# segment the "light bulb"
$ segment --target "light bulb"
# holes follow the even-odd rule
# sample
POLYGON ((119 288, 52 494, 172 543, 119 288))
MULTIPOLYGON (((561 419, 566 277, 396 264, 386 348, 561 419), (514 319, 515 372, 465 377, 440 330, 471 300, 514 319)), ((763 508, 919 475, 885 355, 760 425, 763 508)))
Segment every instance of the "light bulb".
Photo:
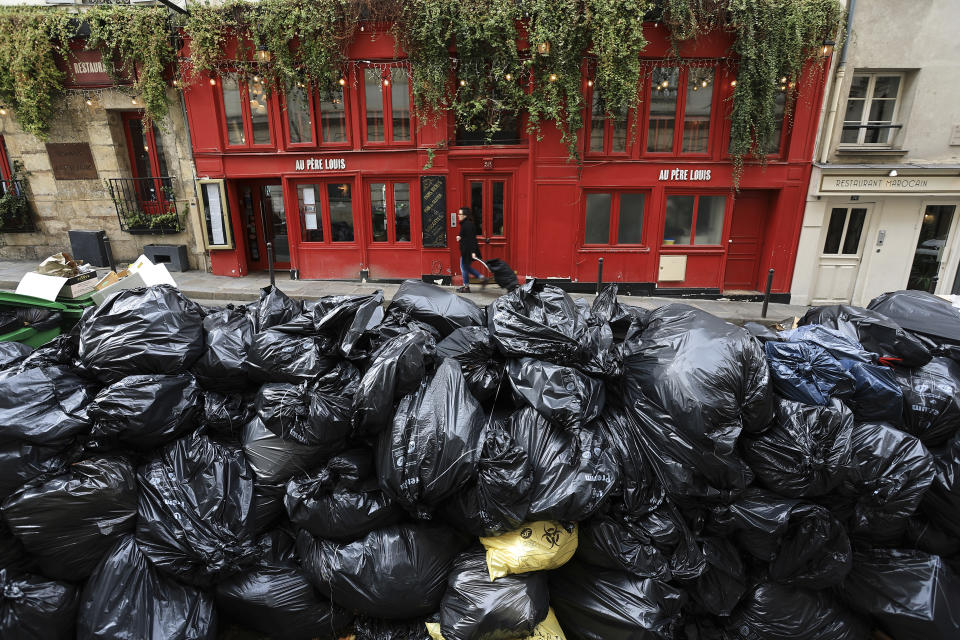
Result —
POLYGON ((552 72, 549 76, 549 81, 552 82, 556 81, 557 79, 557 75, 553 73, 552 72))
POLYGON ((144 151, 149 151, 149 149, 148 145, 144 145, 144 151))
POLYGON ((782 83, 786 83, 787 82, 787 78, 786 77, 782 77, 780 82, 782 83))
POLYGON ((347 81, 343 78, 340 78, 338 82, 340 86, 345 86, 346 82, 347 81))
POLYGON ((701 84, 703 88, 706 88, 708 86, 708 82, 707 80, 703 80, 701 84))
POLYGON ((389 86, 390 82, 389 79, 384 79, 383 81, 383 85, 385 86, 389 86))
POLYGON ((466 86, 466 81, 461 79, 459 82, 459 85, 462 87, 466 86))
POLYGON ((662 86, 665 88, 667 88, 669 86, 669 82, 666 80, 662 82, 662 86))
POLYGON ((131 104, 136 105, 137 103, 137 102, 136 98, 131 98, 131 104))
POLYGON ((511 73, 507 73, 505 76, 505 78, 507 81, 511 81, 512 79, 512 75, 511 73))
POLYGON ((732 87, 735 87, 737 85, 737 81, 736 80, 732 80, 730 83, 731 88, 732 87))
POLYGON ((209 81, 210 85, 216 85, 216 80, 215 78, 211 78, 209 81))
POLYGON ((7 111, 5 107, 0 107, 0 115, 1 115, 5 116, 7 113, 7 111))
POLYGON ((259 82, 260 79, 258 75, 254 75, 253 77, 253 81, 256 83, 259 82))
POLYGON ((587 85, 588 87, 592 87, 594 83, 593 82, 592 80, 588 80, 587 85))
POLYGON ((92 106, 93 104, 93 103, 92 99, 88 98, 87 97, 86 102, 87 106, 92 106))
POLYGON ((180 87, 180 82, 178 79, 174 79, 172 84, 173 84, 174 87, 180 87))

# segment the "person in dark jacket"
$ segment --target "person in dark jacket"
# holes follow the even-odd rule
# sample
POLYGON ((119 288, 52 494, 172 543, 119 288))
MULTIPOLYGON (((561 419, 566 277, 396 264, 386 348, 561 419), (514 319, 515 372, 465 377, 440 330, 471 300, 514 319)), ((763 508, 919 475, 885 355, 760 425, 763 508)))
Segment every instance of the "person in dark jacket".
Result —
POLYGON ((470 275, 481 279, 482 286, 486 285, 488 279, 472 268, 471 263, 475 260, 481 259, 479 247, 477 241, 477 229, 469 208, 461 207, 457 215, 460 226, 460 233, 457 237, 461 256, 460 263, 463 282, 463 286, 456 290, 460 293, 470 293, 469 280, 470 275))

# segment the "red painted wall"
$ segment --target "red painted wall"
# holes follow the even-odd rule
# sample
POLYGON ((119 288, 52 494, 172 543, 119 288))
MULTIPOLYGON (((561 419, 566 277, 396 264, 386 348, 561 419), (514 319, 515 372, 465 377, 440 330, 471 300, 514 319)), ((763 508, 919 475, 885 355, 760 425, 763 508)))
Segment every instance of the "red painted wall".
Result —
MULTIPOLYGON (((244 179, 273 179, 283 184, 291 249, 291 266, 303 278, 358 278, 362 269, 368 269, 372 279, 460 276, 454 228, 450 227, 449 212, 469 203, 468 182, 473 178, 498 178, 506 182, 505 207, 506 240, 480 245, 485 257, 503 257, 521 275, 588 283, 596 280, 598 258, 604 258, 604 281, 657 284, 658 288, 718 291, 723 285, 726 243, 735 207, 731 164, 728 156, 730 99, 735 69, 723 61, 731 45, 727 34, 717 33, 681 47, 680 56, 716 65, 708 153, 698 155, 648 154, 645 148, 647 97, 641 107, 639 131, 626 157, 596 156, 586 152, 586 133, 581 135, 582 166, 570 161, 554 125, 543 124, 540 140, 527 135, 522 145, 452 148, 452 121, 414 121, 411 143, 392 145, 363 144, 362 73, 355 67, 346 79, 345 96, 350 141, 346 144, 329 146, 291 146, 287 141, 285 111, 278 91, 268 99, 272 145, 237 149, 228 147, 219 78, 197 77, 184 91, 198 175, 226 179, 237 250, 211 252, 214 273, 238 276, 248 273, 237 187, 244 179), (341 244, 302 242, 296 184, 334 180, 352 185, 354 242, 341 244), (623 247, 584 246, 585 192, 626 190, 644 193, 643 245, 623 247), (720 195, 727 198, 721 244, 707 247, 662 245, 666 200, 670 194, 720 195), (412 243, 402 246, 373 243, 369 209, 369 183, 386 179, 408 180, 411 186, 412 243), (447 191, 447 248, 424 248, 420 241, 419 176, 445 175, 447 191), (684 281, 656 283, 661 255, 687 255, 687 269, 684 281), (340 170, 296 170, 298 159, 344 159, 346 167, 340 170), (661 170, 710 171, 710 180, 662 180, 661 170), (428 148, 434 148, 433 166, 427 170, 428 148)), ((765 166, 748 164, 741 179, 741 189, 767 189, 771 205, 765 219, 757 288, 764 286, 767 269, 775 268, 774 292, 787 292, 791 281, 823 89, 823 72, 805 75, 780 155, 769 158, 765 166)), ((394 58, 393 41, 382 31, 373 38, 363 32, 349 48, 350 59, 388 62, 394 58)), ((652 64, 670 54, 665 30, 646 25, 650 45, 644 54, 652 64)))

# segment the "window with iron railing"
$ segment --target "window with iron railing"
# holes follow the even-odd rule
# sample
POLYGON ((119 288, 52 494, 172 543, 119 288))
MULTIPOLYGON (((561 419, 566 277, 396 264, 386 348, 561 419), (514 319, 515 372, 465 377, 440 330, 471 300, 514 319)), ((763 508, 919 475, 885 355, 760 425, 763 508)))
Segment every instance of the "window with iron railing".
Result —
POLYGON ((903 127, 897 123, 904 82, 904 73, 855 73, 852 80, 845 109, 840 142, 841 146, 883 147, 892 145, 898 131, 903 127))

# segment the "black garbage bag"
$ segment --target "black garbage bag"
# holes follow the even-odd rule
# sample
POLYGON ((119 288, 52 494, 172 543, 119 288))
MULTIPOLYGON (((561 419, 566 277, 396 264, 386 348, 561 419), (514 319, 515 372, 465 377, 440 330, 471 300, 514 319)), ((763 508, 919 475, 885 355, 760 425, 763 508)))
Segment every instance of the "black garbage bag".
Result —
POLYGON ((698 542, 705 564, 704 571, 693 580, 681 582, 693 602, 700 609, 708 613, 719 616, 729 616, 745 594, 748 584, 745 567, 739 551, 730 539, 719 537, 701 537, 698 542))
POLYGON ((116 456, 105 456, 85 459, 69 466, 60 474, 30 482, 12 494, 3 502, 2 512, 11 531, 34 556, 42 573, 49 577, 77 582, 88 576, 120 536, 133 531, 137 513, 137 497, 134 470, 128 459, 116 456))
POLYGON ((286 492, 286 483, 266 483, 255 478, 248 527, 252 535, 260 535, 271 529, 278 520, 285 514, 284 507, 284 499, 286 492))
POLYGON ((437 344, 437 358, 441 361, 446 358, 454 358, 460 363, 462 372, 468 383, 471 391, 478 401, 483 402, 494 396, 500 385, 504 373, 505 363, 498 353, 489 331, 484 327, 475 327, 471 326, 457 329, 437 344))
POLYGON ((399 403, 391 428, 380 435, 377 446, 377 469, 383 491, 411 513, 422 519, 428 519, 434 508, 468 484, 475 476, 485 418, 482 408, 470 392, 457 360, 445 359, 430 382, 424 382, 418 392, 404 397, 399 403))
POLYGON ((294 384, 309 383, 333 368, 338 360, 321 355, 313 337, 299 333, 300 328, 293 325, 281 325, 255 335, 248 353, 247 365, 252 379, 261 382, 285 382, 294 384))
POLYGON ((394 402, 417 390, 433 360, 436 348, 433 337, 427 332, 415 330, 395 336, 383 343, 372 355, 371 364, 364 374, 354 397, 354 433, 359 436, 375 435, 389 425, 392 419, 394 402))
POLYGON ((928 446, 938 446, 953 437, 960 429, 960 364, 951 359, 938 357, 933 359, 923 367, 912 369, 899 369, 895 372, 904 397, 902 423, 904 430, 919 438, 928 446))
POLYGON ((627 441, 631 449, 641 449, 645 464, 650 464, 669 496, 679 502, 698 502, 703 500, 725 502, 735 498, 753 481, 753 473, 735 449, 702 434, 681 426, 671 415, 642 396, 637 396, 620 423, 625 427, 619 439, 627 441))
POLYGON ((775 581, 811 589, 822 589, 840 583, 851 568, 851 548, 849 538, 841 523, 824 507, 796 499, 783 498, 759 488, 749 488, 732 504, 713 507, 709 527, 712 532, 737 540, 743 551, 768 564, 769 578, 775 581))
POLYGON ((491 638, 526 638, 533 635, 535 627, 547 617, 550 601, 546 572, 537 572, 503 577, 490 581, 484 550, 468 550, 456 558, 441 602, 440 613, 441 634, 445 640, 481 640, 491 638))
POLYGON ((260 417, 255 416, 244 426, 242 436, 242 447, 248 463, 259 481, 270 484, 283 483, 293 476, 302 473, 306 473, 315 467, 322 459, 322 450, 319 446, 305 444, 295 439, 279 435, 266 426, 260 417))
POLYGON ((519 401, 537 410, 543 417, 568 430, 574 432, 598 417, 603 408, 605 400, 605 388, 603 382, 586 375, 576 369, 529 358, 511 359, 508 366, 509 380, 515 395, 519 401))
POLYGON ((128 375, 145 374, 175 374, 187 371, 204 352, 203 310, 174 287, 167 285, 121 291, 109 298, 83 318, 80 330, 79 355, 84 367, 105 383, 112 383, 128 375))
POLYGON ((384 300, 383 292, 379 290, 373 294, 357 296, 328 296, 320 298, 314 302, 312 311, 318 346, 323 354, 338 355, 352 359, 365 357, 363 339, 366 333, 373 330, 382 320, 384 316, 383 304, 384 300))
POLYGON ((843 586, 843 595, 851 608, 874 617, 887 633, 898 640, 954 640, 960 636, 960 579, 938 556, 912 550, 873 549, 855 553, 853 567, 843 586))
POLYGON ((869 625, 837 602, 828 591, 810 591, 772 582, 761 582, 751 587, 741 604, 727 621, 725 639, 734 640, 868 640, 871 630, 869 625))
POLYGON ((813 405, 827 406, 833 398, 848 398, 853 395, 856 383, 852 374, 824 347, 807 341, 797 342, 766 342, 764 348, 770 367, 773 387, 777 394, 792 401, 813 405))
POLYGON ((592 567, 574 559, 560 569, 549 573, 551 604, 568 640, 669 640, 674 638, 681 610, 686 598, 682 591, 656 579, 637 577, 625 572, 592 567))
MULTIPOLYGON (((74 326, 69 333, 59 335, 51 341, 37 348, 19 363, 18 371, 22 372, 28 369, 62 366, 77 370, 82 370, 83 366, 79 359, 79 342, 81 322, 74 326)), ((88 308, 85 314, 91 313, 93 308, 88 308)), ((9 371, 3 373, 0 377, 8 375, 9 371)))
POLYGON ((578 538, 577 558, 593 566, 625 571, 639 577, 656 578, 665 581, 673 579, 694 579, 706 569, 702 555, 686 523, 671 504, 664 502, 639 517, 620 517, 610 514, 595 517, 580 526, 578 538))
POLYGON ((118 444, 141 451, 152 450, 173 440, 196 428, 202 411, 202 393, 192 374, 185 373, 174 375, 138 375, 128 376, 104 388, 87 407, 87 414, 94 424, 89 435, 101 445, 118 444))
POLYGON ((192 370, 204 389, 221 392, 226 394, 244 392, 251 386, 247 361, 247 356, 253 341, 255 332, 254 323, 247 314, 245 308, 229 306, 224 309, 207 315, 203 321, 205 340, 205 347, 202 355, 195 363, 192 370))
POLYGON ((942 558, 952 567, 955 572, 960 572, 960 538, 946 528, 942 528, 930 520, 926 519, 923 515, 912 516, 908 522, 901 547, 923 551, 942 558))
POLYGON ((138 546, 157 568, 189 584, 205 587, 219 579, 242 570, 256 560, 256 551, 249 528, 250 509, 253 496, 253 475, 241 450, 212 441, 209 437, 195 432, 165 447, 138 471, 139 497, 136 533, 138 546))
POLYGON ((55 366, 51 367, 29 369, 0 380, 0 446, 27 443, 39 445, 54 445, 63 444, 89 430, 90 423, 84 409, 92 397, 90 383, 65 367, 55 366))
POLYGON ((852 461, 851 439, 854 421, 851 412, 838 400, 826 406, 809 405, 777 397, 775 404, 775 418, 770 428, 761 434, 742 440, 743 456, 756 475, 758 482, 768 489, 786 497, 808 497, 824 495, 839 485, 852 461))
POLYGON ((645 395, 674 418, 675 423, 692 437, 703 441, 718 451, 732 451, 741 432, 756 433, 766 428, 773 416, 773 400, 768 366, 761 347, 747 331, 700 310, 686 305, 671 304, 651 312, 641 333, 624 343, 624 384, 626 396, 633 401, 640 395, 645 395))
POLYGON ((18 574, 0 568, 0 637, 11 640, 73 640, 78 598, 77 588, 67 583, 55 581, 36 575, 18 574))
POLYGON ((303 309, 303 303, 290 298, 274 285, 270 285, 261 289, 259 293, 259 300, 247 306, 245 310, 252 321, 255 332, 262 332, 276 326, 288 323, 301 313, 303 309))
POLYGON ((586 330, 586 321, 571 298, 562 289, 538 280, 528 280, 524 285, 494 300, 489 307, 488 324, 492 337, 502 353, 509 357, 534 357, 542 360, 563 364, 580 364, 584 359, 579 339, 586 330))
POLYGON ((934 458, 917 438, 882 423, 863 423, 855 425, 852 435, 853 460, 850 467, 835 495, 828 496, 823 499, 834 511, 847 519, 847 528, 853 538, 862 537, 881 544, 896 544, 904 531, 909 517, 914 514, 935 477, 934 458))
POLYGON ((442 508, 444 520, 461 530, 480 537, 496 536, 518 528, 526 520, 533 494, 533 469, 526 451, 516 443, 503 424, 493 423, 485 432, 477 465, 477 477, 475 482, 456 494, 442 508))
POLYGON ((257 541, 262 554, 256 566, 250 570, 221 581, 216 588, 216 602, 219 613, 232 622, 240 624, 249 629, 272 636, 282 630, 284 640, 334 640, 342 635, 353 619, 352 615, 323 598, 316 592, 305 574, 298 566, 294 557, 293 540, 280 531, 265 535, 257 541))
POLYGON ((297 552, 303 567, 317 590, 337 604, 349 610, 384 619, 400 620, 428 615, 438 609, 454 559, 464 546, 466 539, 454 530, 443 525, 430 523, 390 525, 371 532, 354 542, 343 544, 315 538, 305 531, 300 531, 297 540, 297 552))
POLYGON ((232 440, 239 440, 244 425, 255 416, 255 403, 253 399, 243 394, 223 394, 209 390, 203 396, 203 411, 202 424, 211 430, 232 440))
POLYGON ((484 326, 486 319, 484 309, 478 306, 471 300, 458 296, 449 290, 429 283, 415 280, 405 280, 393 296, 386 312, 400 311, 433 327, 440 332, 442 337, 446 337, 457 328, 469 326, 484 326))
POLYGON ((12 574, 34 572, 38 571, 33 561, 28 556, 26 551, 20 542, 9 530, 2 517, 0 519, 0 569, 6 569, 12 574))
POLYGON ((935 295, 926 292, 914 290, 903 290, 883 294, 871 300, 867 308, 880 313, 894 321, 904 329, 929 338, 939 345, 960 345, 960 312, 949 302, 935 295))
POLYGON ((958 434, 947 446, 933 452, 936 471, 934 479, 921 504, 922 511, 930 521, 953 536, 960 542, 960 434, 958 434))
POLYGON ((36 445, 24 442, 0 444, 0 501, 27 482, 41 475, 57 473, 82 455, 82 446, 73 440, 65 444, 49 445, 36 445))
POLYGON ((0 371, 17 365, 33 352, 34 348, 18 342, 0 342, 0 371))
POLYGON ((618 286, 613 283, 605 285, 600 294, 596 296, 591 306, 588 323, 592 325, 610 324, 615 342, 623 342, 632 325, 645 323, 650 311, 642 308, 623 304, 617 300, 618 286))
POLYGON ((358 616, 352 629, 353 640, 432 640, 425 626, 425 619, 403 620, 386 620, 365 616, 358 616))
POLYGON ((284 504, 291 522, 319 538, 348 542, 361 537, 373 530, 400 522, 404 515, 403 509, 381 491, 375 472, 371 452, 366 449, 353 449, 332 457, 318 473, 296 477, 287 482, 284 504))
POLYGON ((776 332, 771 328, 765 325, 754 322, 747 322, 742 325, 748 332, 762 344, 771 341, 775 341, 780 340, 776 332))
POLYGON ((601 430, 584 429, 578 434, 569 434, 548 421, 530 407, 514 412, 510 418, 509 431, 512 438, 526 452, 533 470, 532 495, 526 521, 550 520, 576 522, 587 519, 599 509, 612 494, 619 481, 620 471, 615 453, 611 450, 601 430))
POLYGON ((94 572, 83 588, 77 620, 77 640, 146 639, 162 638, 173 640, 216 640, 217 620, 213 599, 205 592, 171 579, 160 574, 141 551, 133 536, 125 536, 119 541, 94 572))
POLYGON ((877 311, 844 305, 813 307, 799 320, 799 326, 817 324, 834 329, 860 344, 864 349, 875 354, 884 361, 891 362, 907 367, 920 367, 930 361, 931 353, 923 342, 904 330, 897 322, 877 311))

